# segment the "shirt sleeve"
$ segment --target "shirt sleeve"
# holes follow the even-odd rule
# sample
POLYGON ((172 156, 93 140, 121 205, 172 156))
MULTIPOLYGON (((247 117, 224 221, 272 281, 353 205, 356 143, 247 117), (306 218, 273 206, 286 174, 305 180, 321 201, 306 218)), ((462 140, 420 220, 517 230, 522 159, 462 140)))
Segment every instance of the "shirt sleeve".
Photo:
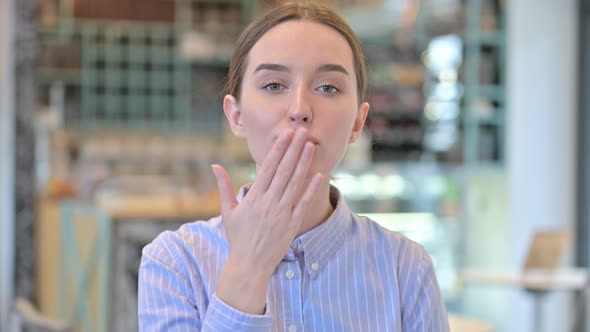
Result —
POLYGON ((230 332, 234 331, 269 332, 272 330, 272 319, 266 311, 264 315, 253 315, 241 312, 227 304, 220 299, 214 294, 207 310, 207 314, 203 331, 225 331, 230 332))
POLYGON ((250 315, 239 311, 226 304, 213 294, 207 308, 199 308, 197 303, 205 303, 194 298, 198 294, 193 288, 186 274, 174 266, 174 260, 169 252, 162 250, 153 243, 147 246, 143 251, 139 272, 138 291, 138 317, 139 331, 151 332, 170 331, 239 332, 270 332, 272 328, 272 317, 267 313, 263 315, 250 315))
POLYGON ((427 252, 419 244, 408 244, 407 253, 402 259, 401 265, 403 270, 400 274, 400 278, 402 290, 402 323, 404 332, 428 332, 432 331, 443 332, 449 332, 449 327, 448 316, 436 277, 433 264, 431 259, 427 252))

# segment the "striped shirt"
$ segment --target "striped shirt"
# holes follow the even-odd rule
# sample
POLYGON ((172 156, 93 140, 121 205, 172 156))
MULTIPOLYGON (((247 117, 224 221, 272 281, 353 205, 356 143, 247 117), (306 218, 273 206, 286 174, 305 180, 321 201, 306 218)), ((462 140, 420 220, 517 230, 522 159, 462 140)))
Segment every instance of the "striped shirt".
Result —
MULTIPOLYGON (((423 247, 400 234, 386 230, 370 219, 353 214, 336 188, 332 186, 330 196, 335 209, 331 216, 319 226, 297 237, 272 276, 268 286, 266 307, 264 315, 254 315, 241 312, 223 302, 215 295, 216 283, 228 255, 229 248, 220 216, 205 222, 187 223, 175 232, 166 231, 144 248, 139 272, 138 313, 140 331, 209 331, 213 332, 260 331, 355 331, 444 332, 449 331, 446 311, 430 258, 423 247)), ((245 194, 249 186, 243 186, 238 195, 238 202, 245 194)))

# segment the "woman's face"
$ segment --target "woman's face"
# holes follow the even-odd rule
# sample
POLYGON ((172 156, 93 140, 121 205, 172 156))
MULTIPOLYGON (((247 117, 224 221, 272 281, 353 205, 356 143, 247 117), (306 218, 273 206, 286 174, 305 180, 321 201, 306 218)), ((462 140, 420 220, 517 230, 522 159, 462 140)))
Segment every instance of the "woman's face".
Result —
POLYGON ((260 38, 250 51, 241 86, 240 101, 229 95, 224 99, 224 109, 234 133, 238 136, 246 139, 249 150, 257 166, 261 165, 277 137, 288 128, 295 129, 302 126, 309 130, 309 138, 316 146, 314 158, 308 174, 312 175, 318 172, 329 176, 342 159, 348 144, 356 140, 363 128, 369 107, 367 103, 358 104, 357 88, 352 51, 345 38, 337 31, 327 26, 314 22, 295 20, 282 23, 272 28, 260 38))

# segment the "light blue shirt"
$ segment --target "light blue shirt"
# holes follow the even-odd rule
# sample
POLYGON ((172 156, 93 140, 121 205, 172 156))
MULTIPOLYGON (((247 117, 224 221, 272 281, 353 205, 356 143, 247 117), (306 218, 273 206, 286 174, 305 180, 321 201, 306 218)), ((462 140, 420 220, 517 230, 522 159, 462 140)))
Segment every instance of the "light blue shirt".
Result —
MULTIPOLYGON (((386 230, 370 219, 358 216, 351 212, 336 188, 332 187, 330 195, 335 211, 324 223, 296 238, 284 258, 275 270, 268 286, 265 315, 246 314, 231 307, 215 295, 216 284, 229 251, 221 217, 186 224, 174 232, 164 232, 144 248, 139 272, 138 313, 140 331, 208 331, 212 332, 263 331, 349 331, 444 332, 449 331, 446 311, 430 258, 423 247, 400 234, 386 230)), ((249 186, 243 186, 238 195, 238 202, 245 194, 249 186)))

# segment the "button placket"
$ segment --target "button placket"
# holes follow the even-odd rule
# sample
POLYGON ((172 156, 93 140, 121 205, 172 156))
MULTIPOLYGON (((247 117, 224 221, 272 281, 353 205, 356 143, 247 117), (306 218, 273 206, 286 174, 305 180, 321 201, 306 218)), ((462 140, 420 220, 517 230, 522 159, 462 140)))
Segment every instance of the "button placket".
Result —
POLYGON ((302 310, 303 308, 301 300, 302 300, 301 293, 301 279, 302 277, 300 267, 298 261, 291 261, 287 262, 283 262, 283 265, 280 270, 284 280, 286 280, 284 285, 292 290, 286 293, 290 294, 286 297, 286 303, 288 303, 293 314, 293 321, 289 320, 285 321, 284 330, 290 332, 296 332, 301 329, 298 328, 299 324, 303 324, 302 319, 302 310))

